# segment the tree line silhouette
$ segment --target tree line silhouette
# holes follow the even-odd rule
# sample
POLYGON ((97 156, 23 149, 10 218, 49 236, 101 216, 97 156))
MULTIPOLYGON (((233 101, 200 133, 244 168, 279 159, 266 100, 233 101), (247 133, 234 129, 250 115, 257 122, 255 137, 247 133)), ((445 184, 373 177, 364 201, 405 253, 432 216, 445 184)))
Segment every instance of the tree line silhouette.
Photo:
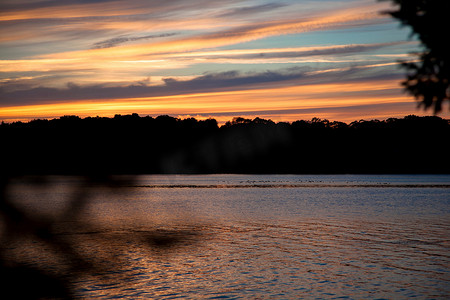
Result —
POLYGON ((238 117, 220 127, 215 119, 197 120, 193 118, 181 119, 168 116, 141 117, 137 114, 117 115, 113 118, 66 116, 50 120, 35 120, 28 122, 1 123, 0 129, 3 170, 7 175, 38 174, 87 174, 232 173, 444 173, 450 173, 450 165, 444 154, 449 145, 450 127, 449 121, 436 116, 424 117, 408 116, 401 119, 391 118, 386 120, 356 121, 349 124, 314 118, 310 121, 280 122, 258 118, 252 120, 238 117))

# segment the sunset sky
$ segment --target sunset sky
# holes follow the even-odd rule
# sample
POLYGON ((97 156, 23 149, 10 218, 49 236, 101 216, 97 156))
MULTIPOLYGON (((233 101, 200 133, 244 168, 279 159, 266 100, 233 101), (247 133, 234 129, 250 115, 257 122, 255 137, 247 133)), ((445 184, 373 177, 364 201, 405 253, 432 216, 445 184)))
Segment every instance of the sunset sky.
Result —
MULTIPOLYGON (((409 53, 419 50, 419 43, 410 37, 410 29, 400 27, 398 22, 379 12, 391 8, 390 3, 371 0, 169 0, 130 0, 124 1, 102 0, 1 0, 0 5, 0 120, 9 121, 59 117, 63 115, 100 116, 135 113, 155 116, 166 114, 177 117, 215 118, 222 123, 236 116, 269 118, 275 121, 290 121, 315 117, 348 122, 363 119, 384 119, 390 117, 402 117, 409 114, 431 115, 432 111, 423 112, 411 96, 403 93, 400 83, 405 77, 404 70, 398 67, 398 59, 411 60, 409 53)), ((441 117, 450 118, 449 110, 445 107, 441 117)))

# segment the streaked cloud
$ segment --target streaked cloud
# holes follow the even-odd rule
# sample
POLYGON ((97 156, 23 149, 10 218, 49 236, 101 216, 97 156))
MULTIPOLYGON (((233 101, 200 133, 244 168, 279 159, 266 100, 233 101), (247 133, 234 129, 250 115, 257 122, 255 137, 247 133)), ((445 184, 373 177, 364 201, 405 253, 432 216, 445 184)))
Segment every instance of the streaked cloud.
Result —
POLYGON ((277 9, 283 7, 287 6, 287 4, 277 2, 279 3, 272 2, 274 3, 268 3, 260 5, 252 6, 240 7, 228 10, 218 15, 218 17, 243 17, 254 14, 258 14, 264 12, 272 12, 277 9))
POLYGON ((383 17, 377 11, 373 11, 367 8, 364 10, 358 9, 347 9, 343 11, 334 12, 329 12, 321 16, 298 20, 294 19, 282 21, 263 21, 249 25, 236 27, 231 29, 216 31, 212 33, 203 33, 187 37, 180 37, 179 39, 161 42, 146 43, 134 45, 104 49, 95 49, 69 52, 58 54, 53 54, 46 56, 49 58, 69 58, 100 59, 105 57, 122 58, 154 54, 176 53, 203 49, 214 48, 242 43, 274 36, 300 33, 321 30, 326 30, 344 28, 378 23, 383 17))
MULTIPOLYGON (((251 91, 256 94, 261 89, 285 87, 308 85, 313 87, 317 84, 336 82, 342 83, 349 82, 355 82, 355 78, 360 78, 368 68, 372 68, 377 66, 370 65, 366 67, 355 67, 338 70, 331 70, 334 72, 312 72, 306 68, 290 68, 276 72, 272 71, 257 73, 243 73, 235 71, 207 74, 187 80, 181 80, 173 78, 164 78, 162 85, 149 85, 150 82, 142 82, 124 86, 93 85, 87 86, 80 86, 74 83, 68 83, 66 87, 60 88, 37 87, 29 89, 15 90, 10 92, 0 89, 2 100, 0 106, 10 106, 57 102, 70 102, 82 100, 115 99, 126 99, 144 97, 160 97, 198 93, 210 93, 228 91, 251 91)), ((379 74, 373 73, 372 79, 379 74)), ((338 86, 333 86, 335 93, 338 86)), ((397 79, 398 75, 393 76, 397 79)))
MULTIPOLYGON (((246 49, 244 50, 230 50, 208 51, 210 52, 200 51, 170 55, 173 58, 185 59, 200 58, 205 61, 208 60, 238 63, 239 60, 244 60, 248 63, 249 60, 256 60, 270 62, 270 60, 284 58, 327 57, 355 55, 388 47, 407 44, 412 44, 409 42, 405 42, 400 42, 383 43, 367 44, 356 44, 344 45, 322 46, 308 47, 286 48, 246 49)), ((400 57, 406 57, 403 53, 400 57)), ((383 55, 379 56, 376 57, 383 57, 383 55)), ((385 57, 389 55, 384 55, 385 57)))
POLYGON ((109 39, 104 41, 98 42, 94 44, 93 49, 100 49, 114 47, 121 44, 128 42, 132 42, 136 41, 145 40, 164 37, 168 37, 176 35, 176 33, 166 33, 164 34, 154 35, 150 35, 139 37, 118 37, 109 39))

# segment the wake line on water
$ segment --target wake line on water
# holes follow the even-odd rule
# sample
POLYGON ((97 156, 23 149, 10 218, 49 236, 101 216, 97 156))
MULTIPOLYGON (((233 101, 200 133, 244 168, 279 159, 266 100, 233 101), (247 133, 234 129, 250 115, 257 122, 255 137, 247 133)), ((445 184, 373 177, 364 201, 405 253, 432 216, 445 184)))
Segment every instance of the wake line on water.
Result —
POLYGON ((134 185, 130 187, 143 188, 157 188, 166 189, 173 188, 196 189, 211 189, 246 188, 450 188, 450 184, 260 184, 244 185, 240 184, 210 185, 189 185, 177 184, 173 185, 167 184, 161 185, 134 185))

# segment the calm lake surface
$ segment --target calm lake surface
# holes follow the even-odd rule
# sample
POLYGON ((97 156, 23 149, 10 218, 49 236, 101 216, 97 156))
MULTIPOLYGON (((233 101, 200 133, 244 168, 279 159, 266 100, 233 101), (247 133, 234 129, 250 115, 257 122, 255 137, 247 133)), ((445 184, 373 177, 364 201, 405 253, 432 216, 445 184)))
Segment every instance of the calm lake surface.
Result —
MULTIPOLYGON (((77 297, 81 298, 238 299, 399 299, 414 297, 421 299, 448 299, 450 295, 450 175, 179 175, 157 176, 138 176, 124 188, 84 187, 81 194, 77 177, 55 177, 45 186, 36 186, 20 181, 13 183, 9 195, 23 209, 48 217, 64 216, 58 224, 58 234, 76 241, 78 251, 95 263, 100 263, 104 268, 70 277, 77 297), (70 202, 79 198, 85 204, 77 210, 76 218, 67 213, 70 202)), ((65 260, 40 243, 19 240, 8 249, 22 259, 63 273, 68 271, 65 260)))

